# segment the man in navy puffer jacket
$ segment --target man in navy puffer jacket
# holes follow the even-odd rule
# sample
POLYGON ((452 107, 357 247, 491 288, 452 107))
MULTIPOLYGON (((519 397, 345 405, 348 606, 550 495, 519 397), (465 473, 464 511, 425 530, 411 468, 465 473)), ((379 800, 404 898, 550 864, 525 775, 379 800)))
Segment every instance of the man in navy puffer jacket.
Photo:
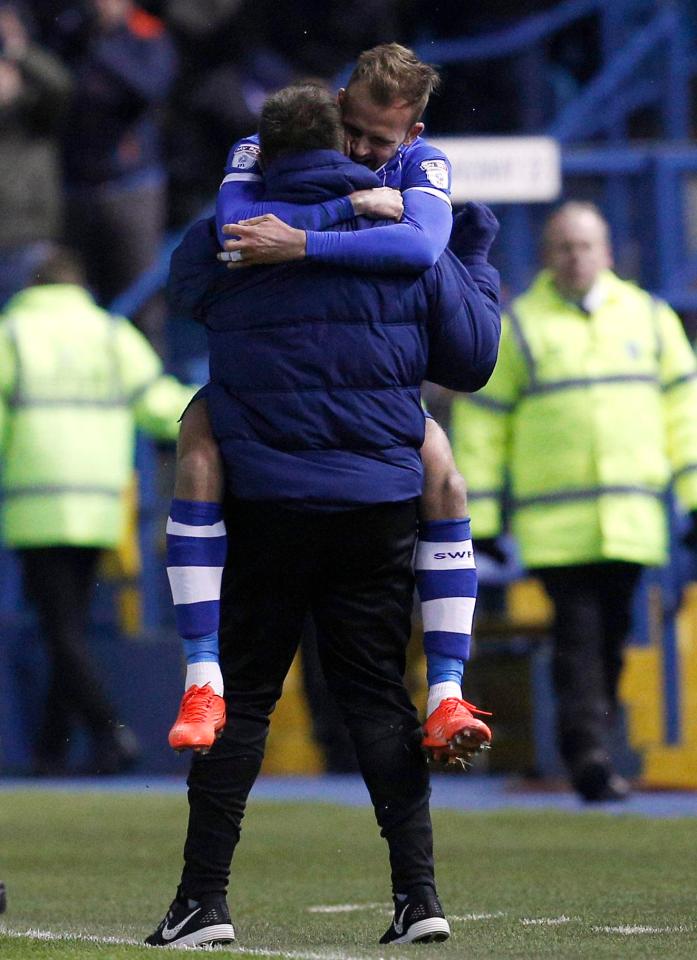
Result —
MULTIPOLYGON (((496 272, 490 268, 491 301, 486 305, 466 269, 449 250, 422 276, 361 275, 306 261, 231 273, 212 258, 218 249, 213 222, 200 221, 173 256, 171 290, 178 305, 198 314, 209 330, 211 381, 206 393, 213 431, 224 456, 228 497, 225 519, 232 550, 223 575, 220 647, 228 721, 209 754, 195 756, 189 778, 190 815, 182 880, 170 910, 148 942, 153 945, 198 945, 235 939, 224 895, 246 801, 261 766, 268 721, 293 658, 307 613, 312 613, 318 628, 320 656, 329 687, 347 721, 382 834, 388 842, 396 918, 380 942, 444 941, 450 931, 435 891, 427 766, 421 749, 419 721, 402 681, 413 597, 412 557, 422 473, 419 451, 425 434, 419 387, 425 378, 457 390, 475 391, 488 380, 496 361, 499 333, 496 272)), ((297 87, 282 91, 274 97, 285 120, 284 150, 274 155, 265 146, 267 192, 299 202, 315 202, 373 186, 374 174, 339 153, 342 135, 337 108, 322 88, 297 87), (297 112, 309 98, 320 138, 311 150, 299 154, 297 112)), ((352 221, 349 230, 374 225, 352 221)))

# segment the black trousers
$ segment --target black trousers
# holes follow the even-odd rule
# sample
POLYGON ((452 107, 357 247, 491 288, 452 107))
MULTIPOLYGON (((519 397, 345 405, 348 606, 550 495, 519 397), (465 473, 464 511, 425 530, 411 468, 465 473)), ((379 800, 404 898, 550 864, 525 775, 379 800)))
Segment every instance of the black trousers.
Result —
POLYGON ((615 718, 618 699, 618 686, 623 664, 623 648, 630 625, 632 600, 642 567, 635 563, 609 561, 582 565, 535 570, 555 607, 554 632, 553 681, 557 698, 557 717, 560 752, 570 768, 587 752, 605 750, 608 730, 615 718))
POLYGON ((87 641, 87 630, 89 610, 95 584, 97 565, 101 552, 99 548, 66 546, 24 549, 17 551, 21 562, 25 595, 33 604, 37 611, 41 633, 50 658, 49 682, 44 714, 36 749, 37 759, 60 765, 67 752, 71 731, 76 723, 83 724, 94 737, 106 734, 114 721, 114 710, 102 687, 99 668, 92 658, 87 641))
POLYGON ((413 501, 335 513, 296 512, 267 503, 237 501, 227 508, 226 523, 232 550, 222 581, 220 649, 228 716, 223 736, 206 756, 194 758, 188 779, 190 812, 180 893, 193 899, 226 891, 231 861, 239 836, 246 800, 262 763, 269 719, 294 656, 308 611, 317 623, 318 651, 328 686, 347 723, 382 834, 388 843, 394 891, 403 892, 419 884, 434 885, 428 772, 420 744, 420 725, 403 681, 413 595, 412 555, 416 531, 416 507, 413 501))

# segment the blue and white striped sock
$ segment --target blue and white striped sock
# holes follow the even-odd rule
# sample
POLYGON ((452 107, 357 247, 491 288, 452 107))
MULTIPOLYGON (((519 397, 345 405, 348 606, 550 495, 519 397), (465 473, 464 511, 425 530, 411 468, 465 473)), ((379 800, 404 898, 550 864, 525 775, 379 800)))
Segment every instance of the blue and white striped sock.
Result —
POLYGON ((461 684, 464 666, 470 655, 472 624, 477 592, 477 578, 471 536, 469 518, 423 522, 420 526, 415 563, 416 584, 421 602, 424 642, 429 688, 427 716, 447 697, 461 697, 461 684))
POLYGON ((218 659, 218 633, 220 613, 220 597, 222 574, 227 552, 227 539, 221 503, 173 499, 166 527, 167 553, 167 572, 174 604, 177 629, 183 641, 187 665, 185 689, 194 684, 201 686, 209 683, 218 696, 223 696, 223 681, 218 659))

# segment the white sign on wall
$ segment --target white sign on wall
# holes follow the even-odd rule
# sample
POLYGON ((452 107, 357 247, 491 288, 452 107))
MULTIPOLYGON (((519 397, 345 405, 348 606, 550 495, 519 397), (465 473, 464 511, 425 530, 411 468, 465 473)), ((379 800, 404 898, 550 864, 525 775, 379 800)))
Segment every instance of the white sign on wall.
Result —
POLYGON ((489 203, 548 202, 555 200, 561 193, 561 154, 558 142, 554 138, 544 136, 524 137, 511 136, 507 137, 452 137, 428 138, 428 142, 442 150, 452 162, 452 199, 455 204, 475 200, 489 203))

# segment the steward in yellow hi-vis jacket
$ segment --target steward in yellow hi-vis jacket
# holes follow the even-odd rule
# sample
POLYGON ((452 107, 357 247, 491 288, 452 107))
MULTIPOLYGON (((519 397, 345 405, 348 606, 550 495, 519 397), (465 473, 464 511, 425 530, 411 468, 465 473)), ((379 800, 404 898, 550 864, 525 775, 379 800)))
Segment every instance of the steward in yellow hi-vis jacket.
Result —
POLYGON ((529 289, 515 300, 504 323, 498 361, 488 385, 476 395, 456 399, 452 421, 453 445, 458 467, 467 478, 473 527, 481 552, 501 530, 503 487, 511 529, 517 539, 524 565, 538 572, 556 608, 555 678, 560 708, 560 742, 576 787, 587 800, 626 796, 626 785, 612 772, 604 745, 604 716, 614 709, 633 590, 642 565, 662 564, 666 559, 667 537, 664 497, 671 479, 686 510, 697 509, 697 378, 695 356, 672 308, 612 272, 606 223, 593 205, 571 202, 550 217, 544 233, 546 266, 529 289))
POLYGON ((59 772, 64 767, 74 715, 84 723, 93 739, 95 771, 111 772, 122 767, 134 751, 102 691, 98 671, 89 654, 84 635, 100 550, 117 546, 126 522, 126 489, 132 476, 135 426, 161 439, 176 439, 179 418, 194 390, 163 374, 160 359, 139 331, 124 318, 112 316, 97 306, 82 284, 82 267, 71 253, 55 248, 39 268, 37 282, 11 298, 0 317, 0 462, 2 470, 2 533, 5 544, 19 551, 27 596, 35 603, 52 662, 47 708, 38 744, 36 763, 38 772, 59 772))

